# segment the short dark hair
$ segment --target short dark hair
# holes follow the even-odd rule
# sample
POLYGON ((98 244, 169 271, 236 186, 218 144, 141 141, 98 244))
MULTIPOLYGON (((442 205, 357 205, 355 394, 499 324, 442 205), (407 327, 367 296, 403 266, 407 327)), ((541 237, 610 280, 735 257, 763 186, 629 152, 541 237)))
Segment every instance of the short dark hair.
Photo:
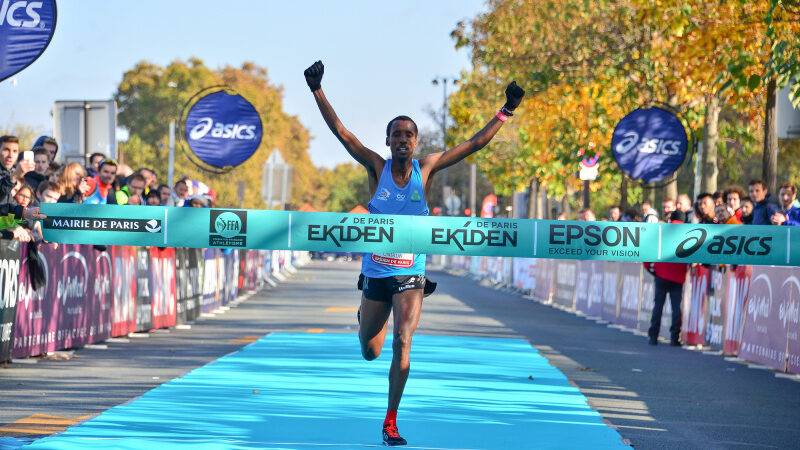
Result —
POLYGON ((157 187, 156 191, 160 192, 163 188, 171 189, 168 185, 164 184, 162 184, 157 187))
POLYGON ((37 195, 41 195, 43 194, 45 190, 51 190, 56 192, 60 192, 59 186, 55 183, 51 182, 47 180, 43 180, 38 186, 36 192, 37 195))
POLYGON ((147 195, 146 198, 154 197, 160 200, 160 195, 158 191, 154 189, 152 190, 150 190, 147 195))
POLYGON ((136 180, 141 180, 142 182, 146 184, 146 180, 145 179, 140 173, 136 172, 129 176, 126 181, 126 185, 130 185, 131 181, 136 180))
POLYGON ((713 195, 707 192, 703 192, 699 194, 698 195, 695 202, 699 204, 704 198, 708 197, 712 198, 712 201, 714 199, 713 195))
POLYGON ((789 182, 785 182, 780 185, 778 189, 779 191, 782 189, 787 189, 791 190, 792 194, 795 195, 797 194, 797 188, 794 184, 789 182))
POLYGON ((758 179, 754 179, 749 182, 748 186, 761 185, 762 189, 766 190, 768 189, 766 184, 764 180, 758 179))
POLYGON ((418 128, 416 123, 409 117, 405 115, 401 115, 392 119, 387 125, 386 132, 386 136, 389 137, 392 124, 396 121, 410 121, 413 125, 413 127, 415 135, 418 135, 418 128))
POLYGON ((49 159, 49 153, 45 148, 41 146, 37 146, 32 149, 32 151, 34 154, 34 156, 39 155, 44 155, 48 157, 49 159))
POLYGON ((49 144, 54 145, 56 149, 56 152, 59 148, 59 147, 58 143, 55 138, 51 137, 45 137, 41 143, 40 145, 49 144))
POLYGON ((17 136, 9 135, 2 135, 4 136, 0 136, 0 146, 1 146, 7 142, 12 143, 19 143, 19 139, 17 136))
POLYGON ((89 160, 90 164, 97 156, 101 156, 99 157, 104 158, 106 157, 105 154, 99 152, 95 152, 90 155, 89 160))

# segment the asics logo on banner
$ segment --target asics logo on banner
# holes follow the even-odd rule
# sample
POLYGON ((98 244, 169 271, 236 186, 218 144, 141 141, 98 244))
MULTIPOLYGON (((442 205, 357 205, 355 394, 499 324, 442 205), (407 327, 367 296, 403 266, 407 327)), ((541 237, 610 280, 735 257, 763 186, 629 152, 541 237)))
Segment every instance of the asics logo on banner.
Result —
POLYGON ((660 153, 666 155, 676 155, 680 153, 681 142, 677 140, 669 140, 657 138, 649 138, 645 137, 640 140, 638 132, 630 131, 622 135, 625 137, 615 146, 615 151, 620 154, 624 154, 635 148, 639 153, 660 153))
MULTIPOLYGON (((761 256, 769 254, 771 251, 772 236, 767 236, 723 235, 712 236, 706 250, 710 255, 738 255, 761 256)), ((675 253, 678 258, 685 258, 693 254, 702 247, 706 240, 707 232, 699 227, 690 231, 689 233, 699 232, 699 235, 694 235, 690 236, 679 244, 675 253)))
POLYGON ((38 1, 29 2, 27 1, 19 1, 3 0, 0 9, 0 26, 6 25, 18 28, 28 28, 43 27, 38 10, 42 8, 44 2, 38 1))
POLYGON ((697 231, 701 232, 699 236, 691 236, 680 243, 675 253, 680 258, 684 258, 692 255, 701 247, 705 240, 707 235, 706 231, 698 228, 690 231, 690 233, 697 231))
POLYGON ((226 124, 218 122, 215 123, 211 117, 202 117, 199 121, 189 132, 190 139, 195 140, 201 139, 210 133, 211 137, 226 139, 251 140, 256 139, 256 125, 230 124, 226 124))

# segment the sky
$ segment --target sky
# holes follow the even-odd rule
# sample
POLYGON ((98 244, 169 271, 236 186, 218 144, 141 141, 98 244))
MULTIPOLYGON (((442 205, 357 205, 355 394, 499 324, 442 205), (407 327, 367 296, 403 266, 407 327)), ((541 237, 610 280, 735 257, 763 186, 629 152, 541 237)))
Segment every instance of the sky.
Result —
POLYGON ((324 123, 303 77, 303 70, 318 59, 326 65, 322 86, 342 122, 367 146, 385 155, 385 124, 400 113, 413 117, 422 129, 437 129, 428 111, 442 106, 443 86, 433 86, 432 79, 442 77, 456 78, 471 66, 469 52, 456 49, 449 35, 459 21, 468 21, 484 10, 483 0, 348 1, 164 0, 59 0, 56 30, 51 43, 39 59, 20 73, 0 83, 0 121, 5 127, 20 124, 35 126, 50 135, 53 128, 51 110, 55 100, 110 100, 125 71, 144 60, 163 66, 177 59, 200 58, 208 67, 239 66, 246 60, 267 68, 271 84, 283 87, 283 110, 298 117, 313 137, 308 151, 315 165, 329 167, 352 160, 324 123))

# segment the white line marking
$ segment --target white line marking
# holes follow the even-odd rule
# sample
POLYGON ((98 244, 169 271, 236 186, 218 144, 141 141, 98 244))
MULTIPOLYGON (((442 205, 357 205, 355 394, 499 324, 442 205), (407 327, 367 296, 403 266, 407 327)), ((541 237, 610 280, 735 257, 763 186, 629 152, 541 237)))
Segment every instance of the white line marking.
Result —
POLYGON ((167 243, 167 222, 168 210, 166 207, 164 210, 164 243, 165 247, 167 243))
POLYGON ((661 261, 662 247, 662 228, 660 224, 658 227, 659 234, 658 243, 658 255, 657 259, 661 261))
POLYGON ((291 242, 292 222, 292 215, 290 212, 289 216, 288 231, 288 248, 291 248, 291 242))
POLYGON ((790 248, 791 244, 790 233, 790 228, 786 228, 787 236, 787 247, 786 260, 786 264, 788 265, 790 261, 790 248))
POLYGON ((537 255, 538 237, 538 222, 534 222, 534 244, 533 253, 535 257, 537 255))

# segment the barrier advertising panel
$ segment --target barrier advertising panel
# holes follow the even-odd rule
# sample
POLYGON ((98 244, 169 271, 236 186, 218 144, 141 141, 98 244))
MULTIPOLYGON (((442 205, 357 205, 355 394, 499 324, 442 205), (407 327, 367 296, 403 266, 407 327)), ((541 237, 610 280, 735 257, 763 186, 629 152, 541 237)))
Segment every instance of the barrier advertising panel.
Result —
POLYGON ((136 268, 136 248, 128 246, 112 246, 112 256, 114 264, 113 277, 114 281, 113 290, 113 313, 112 336, 123 336, 135 331, 136 327, 136 289, 137 285, 136 268))
POLYGON ((537 259, 531 258, 513 258, 513 285, 520 290, 528 291, 534 289, 535 287, 537 264, 537 259))
POLYGON ((726 304, 728 281, 730 278, 730 273, 726 270, 726 266, 711 266, 709 276, 708 291, 706 316, 705 339, 705 344, 716 350, 721 350, 723 346, 723 338, 724 318, 727 313, 725 308, 726 304))
POLYGON ((787 347, 788 352, 787 359, 787 372, 800 374, 800 269, 793 268, 791 277, 784 282, 784 292, 789 293, 784 303, 781 307, 781 320, 786 323, 788 340, 787 347))
POLYGON ((577 268, 575 288, 575 310, 581 312, 586 313, 588 309, 589 292, 590 288, 589 284, 592 273, 592 261, 588 260, 579 260, 577 263, 577 268))
POLYGON ((238 287, 237 283, 239 270, 239 265, 238 261, 239 257, 239 250, 233 250, 224 255, 224 264, 220 264, 223 269, 224 282, 219 283, 220 295, 224 297, 224 304, 226 305, 235 299, 238 294, 238 287))
POLYGON ((219 273, 218 266, 218 257, 219 249, 205 249, 203 253, 203 288, 200 303, 201 309, 200 313, 209 313, 217 308, 220 304, 217 286, 217 278, 219 273))
POLYGON ((534 293, 534 297, 538 300, 545 303, 549 303, 551 298, 552 282, 553 282, 552 277, 554 265, 554 260, 546 259, 540 259, 537 263, 536 279, 534 293))
POLYGON ((738 354, 741 340, 746 301, 748 297, 751 276, 752 270, 752 266, 738 266, 729 270, 730 276, 728 282, 725 312, 723 353, 733 355, 738 354))
POLYGON ((57 306, 54 301, 59 279, 57 267, 53 262, 58 260, 58 255, 62 254, 63 247, 59 246, 60 251, 53 245, 39 245, 39 251, 47 283, 37 291, 33 291, 29 277, 28 261, 25 257, 20 264, 20 290, 13 333, 13 344, 11 352, 11 358, 19 358, 31 355, 36 355, 55 350, 55 335, 57 320, 55 313, 57 306))
POLYGON ((110 248, 100 250, 94 247, 86 247, 90 249, 89 256, 93 258, 93 262, 90 266, 90 278, 92 286, 90 303, 94 309, 89 317, 89 339, 86 343, 99 342, 111 337, 113 325, 113 292, 112 288, 113 272, 112 252, 110 248))
POLYGON ((763 266, 757 266, 753 268, 749 297, 746 308, 746 314, 739 357, 751 361, 757 362, 782 371, 786 371, 786 356, 788 323, 784 321, 781 313, 786 307, 792 295, 797 295, 797 288, 788 279, 793 276, 794 269, 763 266))
POLYGON ((10 358, 13 341, 13 331, 16 314, 18 295, 20 284, 20 253, 18 249, 9 249, 10 241, 2 241, 0 244, 0 295, 3 295, 0 299, 0 361, 4 361, 10 358))
POLYGON ((637 328, 639 316, 640 292, 640 281, 643 269, 642 265, 638 263, 621 263, 620 270, 620 277, 618 297, 619 299, 619 313, 614 323, 633 329, 637 328))
POLYGON ((684 323, 682 329, 684 343, 692 345, 703 345, 705 340, 705 318, 707 303, 709 269, 699 265, 694 267, 690 270, 689 283, 689 295, 688 302, 683 302, 683 311, 684 323))
POLYGON ((593 317, 601 317, 603 304, 604 272, 605 261, 596 261, 591 261, 591 269, 589 280, 587 299, 587 308, 584 312, 593 317))
POLYGON ((175 249, 171 248, 162 248, 152 247, 150 250, 150 280, 153 328, 163 328, 174 326, 176 321, 176 288, 175 249))
POLYGON ((557 260, 555 263, 555 287, 552 299, 553 304, 557 304, 571 310, 575 308, 575 288, 576 282, 577 262, 573 260, 557 260))
POLYGON ((136 257, 136 290, 135 327, 135 331, 148 331, 153 329, 153 316, 152 299, 150 281, 150 274, 151 268, 150 253, 147 247, 137 247, 135 251, 136 257))
POLYGON ((602 306, 601 316, 603 320, 614 322, 617 317, 618 308, 619 274, 621 267, 621 263, 617 262, 607 262, 603 264, 603 283, 602 306))

